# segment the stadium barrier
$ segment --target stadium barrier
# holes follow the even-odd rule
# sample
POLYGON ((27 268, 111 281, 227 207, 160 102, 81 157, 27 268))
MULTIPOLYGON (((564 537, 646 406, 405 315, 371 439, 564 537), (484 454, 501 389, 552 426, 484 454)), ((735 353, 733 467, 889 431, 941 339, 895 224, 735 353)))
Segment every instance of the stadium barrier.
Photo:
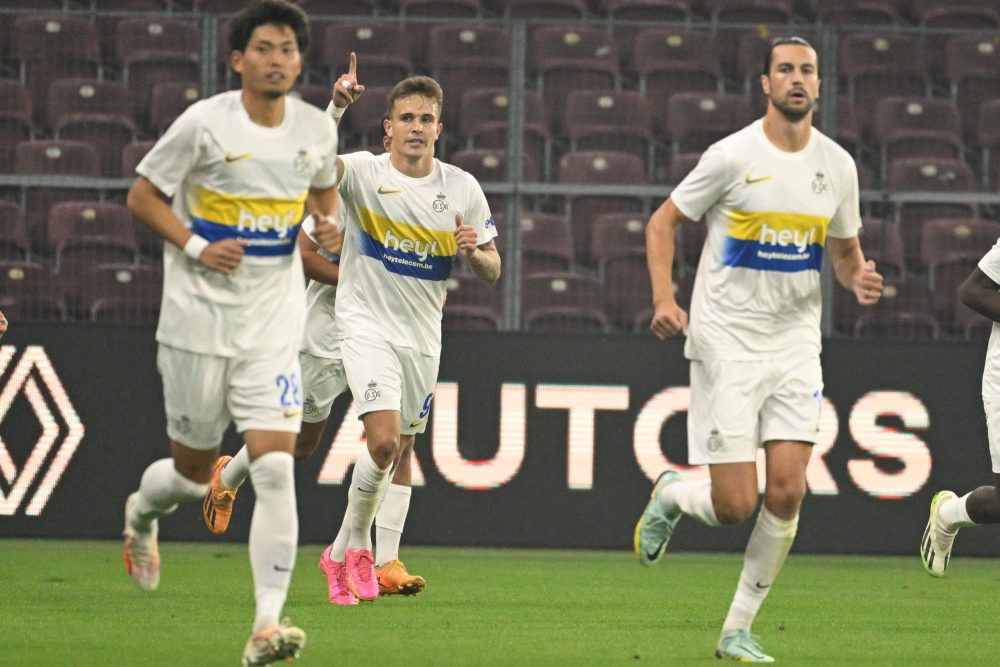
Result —
MULTIPOLYGON (((414 493, 404 544, 628 549, 634 523, 647 498, 651 480, 666 464, 684 465, 688 371, 679 340, 664 344, 645 336, 505 334, 448 335, 427 433, 417 438, 414 493)), ((823 353, 826 384, 818 442, 808 473, 809 491, 795 548, 797 552, 916 553, 931 495, 942 487, 962 491, 992 481, 979 383, 984 355, 983 345, 830 340, 823 353)), ((135 327, 38 325, 12 328, 0 348, 0 537, 116 538, 121 530, 123 501, 150 462, 167 454, 165 426, 152 330, 135 327)), ((344 481, 363 435, 346 395, 338 400, 319 451, 296 469, 302 542, 317 543, 331 539, 346 508, 344 481)), ((688 520, 677 533, 672 550, 739 550, 753 522, 725 530, 707 529, 688 520)), ((162 523, 164 539, 210 540, 195 502, 162 523)), ((995 554, 994 531, 964 531, 955 549, 962 554, 995 554)), ((253 493, 248 484, 239 497, 228 540, 247 538, 253 493)), ((232 431, 225 437, 223 452, 234 453, 240 440, 232 431)), ((705 470, 682 467, 684 476, 705 475, 705 470)))

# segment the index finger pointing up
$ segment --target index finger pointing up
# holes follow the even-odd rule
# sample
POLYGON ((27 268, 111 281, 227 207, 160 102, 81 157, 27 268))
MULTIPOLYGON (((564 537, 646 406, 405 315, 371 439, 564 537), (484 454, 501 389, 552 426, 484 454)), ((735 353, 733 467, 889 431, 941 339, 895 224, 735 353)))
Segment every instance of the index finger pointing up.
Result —
POLYGON ((348 75, 352 77, 356 76, 357 57, 355 52, 351 52, 350 55, 349 62, 348 75))

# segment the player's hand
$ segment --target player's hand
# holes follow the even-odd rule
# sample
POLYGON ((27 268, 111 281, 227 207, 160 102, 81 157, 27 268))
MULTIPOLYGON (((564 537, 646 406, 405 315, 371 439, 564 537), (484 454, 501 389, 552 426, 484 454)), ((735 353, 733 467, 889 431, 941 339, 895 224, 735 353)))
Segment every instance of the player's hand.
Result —
POLYGON ((327 215, 317 212, 313 212, 314 224, 313 235, 316 241, 324 251, 337 255, 341 253, 343 241, 343 231, 334 216, 327 215))
POLYGON ((872 260, 868 260, 860 271, 856 272, 853 281, 853 290, 860 305, 865 306, 872 305, 878 302, 881 296, 883 288, 883 276, 875 270, 875 262, 872 260))
POLYGON ((455 219, 456 228, 454 233, 459 254, 469 260, 475 253, 478 248, 478 237, 473 227, 469 225, 464 224, 461 214, 456 214, 455 219))
POLYGON ((8 322, 3 313, 0 311, 0 336, 6 333, 8 329, 8 322))
POLYGON ((349 62, 348 72, 340 76, 333 86, 332 99, 334 106, 343 110, 358 99, 364 92, 365 86, 358 83, 356 70, 357 66, 357 60, 356 53, 351 52, 349 62))
POLYGON ((198 262, 210 270, 215 271, 224 275, 228 275, 238 267, 242 260, 244 253, 243 246, 236 238, 229 238, 209 244, 198 257, 198 262))
POLYGON ((656 306, 650 329, 660 340, 664 340, 682 331, 686 336, 688 329, 688 314, 675 303, 672 299, 670 302, 656 306))

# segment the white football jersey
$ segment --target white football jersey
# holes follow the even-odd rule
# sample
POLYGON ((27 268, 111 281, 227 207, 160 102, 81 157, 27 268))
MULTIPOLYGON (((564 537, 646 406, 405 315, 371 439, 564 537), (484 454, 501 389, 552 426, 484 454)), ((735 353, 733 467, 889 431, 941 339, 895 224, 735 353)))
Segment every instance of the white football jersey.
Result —
POLYGON ((296 237, 309 187, 328 188, 336 182, 337 127, 325 113, 297 99, 286 97, 283 124, 270 129, 252 122, 242 104, 240 90, 223 93, 193 104, 176 120, 137 167, 137 171, 173 200, 172 210, 192 231, 212 242, 234 237, 243 244, 245 255, 239 267, 228 276, 206 269, 169 242, 164 244, 164 291, 156 340, 192 352, 222 356, 266 356, 301 340, 305 308, 303 272, 296 237))
MULTIPOLYGON (((982 392, 983 396, 995 399, 1000 397, 1000 324, 994 322, 988 344, 982 383, 982 392)), ((980 261, 978 265, 981 271, 996 283, 1000 284, 1000 240, 993 247, 980 261)))
POLYGON ((848 153, 814 128, 806 148, 792 154, 777 149, 766 137, 760 120, 716 143, 704 153, 695 169, 672 191, 671 198, 682 213, 693 222, 705 217, 707 236, 697 270, 690 312, 689 336, 685 348, 686 357, 699 360, 767 358, 799 351, 819 353, 821 305, 820 272, 826 237, 847 238, 856 236, 860 227, 857 168, 848 153))
MULTIPOLYGON (((306 290, 306 321, 304 337, 301 349, 316 357, 331 359, 341 359, 339 341, 335 327, 335 310, 337 286, 311 280, 306 290)), ((314 242, 314 219, 309 215, 302 223, 302 229, 314 242)), ((340 265, 340 256, 331 254, 319 249, 318 254, 335 264, 340 265)))
POLYGON ((454 236, 456 214, 476 230, 478 246, 487 243, 498 235, 484 193, 474 177, 458 168, 435 160, 432 172, 424 178, 413 178, 403 174, 390 165, 390 156, 360 152, 341 156, 345 167, 340 189, 345 237, 340 261, 341 273, 336 304, 337 325, 343 337, 374 337, 430 355, 439 355, 441 343, 440 329, 447 279, 456 260, 457 247, 454 236))

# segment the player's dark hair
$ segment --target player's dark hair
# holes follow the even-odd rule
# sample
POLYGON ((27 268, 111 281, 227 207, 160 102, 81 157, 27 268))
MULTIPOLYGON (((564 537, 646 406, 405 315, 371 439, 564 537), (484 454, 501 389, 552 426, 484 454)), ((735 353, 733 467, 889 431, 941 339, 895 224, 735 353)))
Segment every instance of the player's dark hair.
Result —
POLYGON ((767 76, 770 72, 773 51, 777 47, 785 45, 793 45, 804 46, 814 50, 815 53, 815 48, 804 38, 797 36, 786 36, 776 38, 771 41, 764 60, 763 75, 767 76))
POLYGON ((413 95, 417 95, 434 100, 438 106, 439 122, 443 107, 443 92, 441 87, 433 78, 426 76, 412 76, 396 84, 388 94, 385 118, 392 119, 392 111, 396 100, 413 95))
POLYGON ((254 0, 232 17, 229 30, 229 49, 241 52, 245 50, 255 29, 261 25, 272 24, 290 27, 295 34, 298 50, 304 54, 308 46, 309 36, 308 17, 301 8, 291 2, 284 0, 254 0))

